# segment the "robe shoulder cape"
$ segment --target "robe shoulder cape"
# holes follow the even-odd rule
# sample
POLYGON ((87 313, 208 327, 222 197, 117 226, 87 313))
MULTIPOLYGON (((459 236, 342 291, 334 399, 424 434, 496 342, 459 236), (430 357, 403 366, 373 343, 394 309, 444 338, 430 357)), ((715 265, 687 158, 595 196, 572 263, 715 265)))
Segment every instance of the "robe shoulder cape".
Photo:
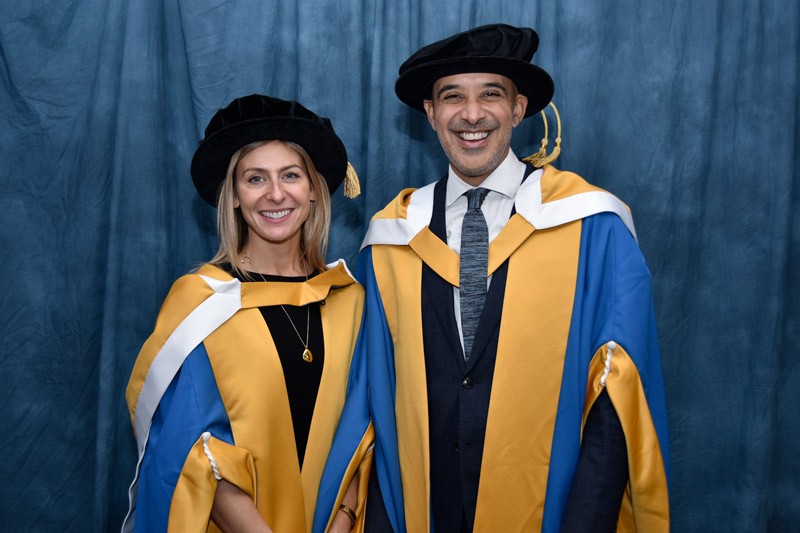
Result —
MULTIPOLYGON (((519 188, 515 201, 516 213, 489 246, 489 275, 508 259, 508 270, 483 456, 474 531, 558 531, 578 461, 583 424, 591 406, 605 387, 619 416, 627 443, 630 479, 620 514, 619 531, 669 531, 668 484, 669 472, 666 409, 651 291, 651 277, 637 244, 630 211, 619 199, 576 176, 548 165, 534 172, 519 188)), ((373 218, 360 255, 357 276, 366 289, 366 308, 354 359, 367 358, 369 393, 350 394, 348 402, 367 405, 345 412, 354 419, 341 421, 349 433, 368 426, 370 415, 375 429, 375 465, 389 518, 396 531, 430 531, 429 433, 421 305, 422 262, 455 287, 459 281, 459 257, 427 228, 433 208, 433 184, 417 190, 406 190, 373 218)), ((337 434, 330 458, 349 457, 353 443, 337 434)))
MULTIPOLYGON (((206 265, 176 281, 163 304, 154 329, 137 358, 126 393, 139 451, 138 471, 130 490, 131 506, 123 531, 218 531, 209 518, 218 480, 225 479, 251 496, 262 517, 275 531, 298 532, 311 531, 320 478, 344 403, 353 352, 363 308, 363 290, 340 260, 327 270, 303 283, 263 282, 240 282, 215 266, 206 265), (259 307, 282 304, 299 306, 323 300, 325 305, 320 307, 325 343, 325 360, 302 469, 299 466, 290 411, 281 362, 259 307)), ((324 528, 339 506, 334 496, 327 509, 317 509, 324 528)))

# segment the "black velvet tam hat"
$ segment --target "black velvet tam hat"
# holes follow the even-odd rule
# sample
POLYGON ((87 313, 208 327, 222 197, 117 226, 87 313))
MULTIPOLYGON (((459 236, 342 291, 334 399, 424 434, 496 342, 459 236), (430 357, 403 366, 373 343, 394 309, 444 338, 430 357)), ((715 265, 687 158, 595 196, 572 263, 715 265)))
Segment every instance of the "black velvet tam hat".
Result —
POLYGON ((518 28, 503 24, 492 24, 468 30, 421 48, 400 66, 398 79, 395 86, 395 92, 401 101, 413 108, 424 112, 423 101, 431 98, 433 84, 440 78, 461 73, 491 73, 504 75, 515 83, 519 92, 529 98, 525 116, 529 116, 542 110, 551 100, 554 90, 553 80, 544 70, 530 63, 539 43, 538 35, 532 28, 518 28))
POLYGON ((306 150, 317 169, 323 176, 332 195, 343 181, 348 170, 348 161, 345 147, 335 132, 329 119, 317 115, 295 101, 288 101, 263 95, 253 94, 235 100, 213 116, 205 131, 205 135, 194 155, 191 165, 191 172, 194 184, 201 197, 212 205, 216 206, 219 185, 225 180, 228 167, 233 154, 248 143, 266 140, 280 140, 294 142, 306 150))

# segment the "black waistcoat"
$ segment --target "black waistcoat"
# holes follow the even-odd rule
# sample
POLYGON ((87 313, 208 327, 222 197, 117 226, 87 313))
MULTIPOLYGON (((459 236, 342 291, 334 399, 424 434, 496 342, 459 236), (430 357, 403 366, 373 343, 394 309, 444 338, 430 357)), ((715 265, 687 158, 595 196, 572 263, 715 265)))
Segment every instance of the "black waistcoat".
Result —
MULTIPOLYGON (((439 533, 458 531, 464 516, 470 531, 474 523, 485 432, 497 349, 499 329, 508 267, 508 260, 494 272, 474 340, 473 352, 469 361, 465 363, 455 317, 453 287, 424 263, 422 275, 422 312, 429 418, 432 516, 435 530, 439 533)), ((433 213, 429 229, 446 243, 445 205, 446 177, 437 183, 434 190, 433 213)), ((525 177, 534 169, 529 164, 525 177)))

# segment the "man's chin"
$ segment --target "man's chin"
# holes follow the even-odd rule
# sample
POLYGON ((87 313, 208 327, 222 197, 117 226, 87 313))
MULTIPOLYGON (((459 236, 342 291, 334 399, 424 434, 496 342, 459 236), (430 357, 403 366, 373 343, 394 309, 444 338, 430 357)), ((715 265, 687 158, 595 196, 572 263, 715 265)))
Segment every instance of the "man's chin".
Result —
POLYGON ((453 168, 455 169, 457 174, 465 179, 475 179, 484 177, 494 171, 498 165, 491 162, 483 162, 483 163, 471 165, 461 164, 457 165, 453 163, 453 168))

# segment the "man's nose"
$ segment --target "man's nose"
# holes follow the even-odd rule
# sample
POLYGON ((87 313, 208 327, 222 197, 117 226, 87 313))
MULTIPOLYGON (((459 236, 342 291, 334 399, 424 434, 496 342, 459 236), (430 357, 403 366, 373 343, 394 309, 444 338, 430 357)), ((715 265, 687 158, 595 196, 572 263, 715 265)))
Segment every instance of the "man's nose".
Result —
POLYGON ((478 98, 468 98, 465 102, 461 114, 463 119, 471 124, 477 123, 479 121, 484 117, 484 110, 482 104, 478 98))

